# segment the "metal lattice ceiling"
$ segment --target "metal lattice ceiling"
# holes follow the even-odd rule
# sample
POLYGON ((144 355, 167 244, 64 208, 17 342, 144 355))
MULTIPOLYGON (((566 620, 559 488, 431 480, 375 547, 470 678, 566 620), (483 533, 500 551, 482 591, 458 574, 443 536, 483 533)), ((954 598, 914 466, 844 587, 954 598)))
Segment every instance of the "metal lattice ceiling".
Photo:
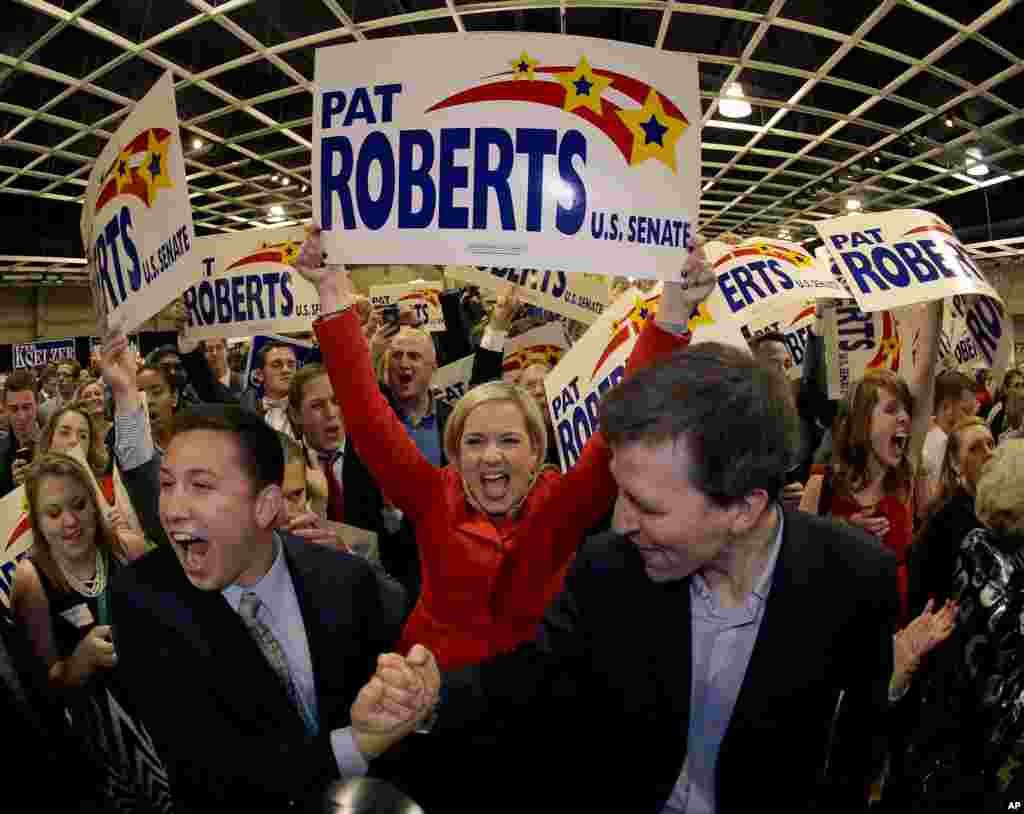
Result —
POLYGON ((697 56, 703 105, 701 232, 777 233, 784 228, 796 239, 813 237, 812 223, 845 211, 848 199, 857 197, 865 209, 929 207, 973 239, 1014 237, 1024 231, 993 235, 990 201, 1014 218, 1024 167, 1023 5, 1016 0, 974 3, 963 0, 842 0, 706 0, 701 4, 668 1, 530 0, 491 2, 460 0, 90 0, 4 0, 6 40, 0 47, 0 187, 7 203, 0 243, 0 284, 74 284, 81 281, 84 262, 60 259, 80 255, 79 208, 92 162, 128 111, 165 69, 175 77, 197 235, 269 225, 270 206, 283 207, 285 224, 310 217, 310 169, 313 50, 324 45, 425 33, 492 30, 559 32, 616 39, 697 56), (747 119, 725 119, 718 108, 723 92, 740 81, 753 110, 747 119), (968 148, 978 148, 989 174, 975 178, 965 173, 968 148))

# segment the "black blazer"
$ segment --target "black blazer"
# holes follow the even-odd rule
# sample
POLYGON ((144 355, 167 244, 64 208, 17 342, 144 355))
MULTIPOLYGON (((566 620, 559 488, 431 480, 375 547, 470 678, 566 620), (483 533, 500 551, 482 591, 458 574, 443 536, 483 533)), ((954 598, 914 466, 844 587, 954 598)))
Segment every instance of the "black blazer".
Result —
MULTIPOLYGON (((529 766, 553 766, 544 793, 564 793, 565 799, 545 801, 545 810, 660 812, 672 792, 686 758, 691 684, 690 580, 656 584, 647 579, 639 554, 629 541, 609 533, 587 541, 579 551, 562 593, 551 605, 536 640, 491 661, 445 677, 445 696, 435 734, 483 731, 498 724, 530 734, 535 748, 529 766)), ((892 634, 898 606, 895 558, 861 533, 811 515, 787 512, 782 546, 758 637, 716 765, 718 813, 729 814, 779 807, 787 810, 864 811, 876 736, 884 733, 888 683, 893 665, 892 634), (818 788, 828 755, 830 787, 818 788)))
POLYGON ((120 673, 167 767, 178 812, 271 811, 315 809, 325 786, 339 777, 329 739, 330 731, 350 724, 350 705, 374 672, 378 654, 392 650, 399 633, 402 613, 380 587, 370 565, 361 558, 285 537, 284 551, 302 613, 313 664, 321 733, 310 739, 274 673, 240 619, 219 591, 201 592, 187 581, 171 547, 161 547, 120 571, 111 592, 120 673))

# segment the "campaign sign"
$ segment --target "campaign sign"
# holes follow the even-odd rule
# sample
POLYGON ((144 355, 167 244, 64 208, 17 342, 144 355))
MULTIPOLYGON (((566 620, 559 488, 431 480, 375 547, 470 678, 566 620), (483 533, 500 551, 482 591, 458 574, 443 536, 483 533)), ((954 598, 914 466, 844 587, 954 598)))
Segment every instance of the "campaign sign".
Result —
POLYGON ((693 238, 698 215, 700 106, 695 57, 606 40, 517 32, 414 36, 403 39, 400 49, 388 41, 359 42, 316 50, 312 171, 314 216, 323 227, 326 251, 353 263, 499 264, 613 274, 627 268, 632 276, 674 279, 693 238))
POLYGON ((569 346, 562 322, 552 322, 537 327, 515 337, 507 339, 504 346, 503 365, 503 373, 514 372, 518 373, 535 363, 544 364, 550 371, 557 365, 569 346))
POLYGON ((260 398, 263 394, 262 382, 258 381, 254 367, 261 349, 268 343, 279 343, 289 346, 295 354, 298 368, 309 362, 319 362, 321 358, 319 348, 312 343, 273 334, 255 336, 252 338, 245 370, 245 380, 248 386, 255 389, 260 398))
POLYGON ((308 332, 320 311, 319 297, 313 285, 302 278, 291 265, 297 257, 305 234, 302 226, 269 230, 256 229, 242 232, 196 238, 194 254, 202 270, 200 281, 185 290, 182 297, 187 319, 184 334, 195 339, 252 335, 273 332, 308 332))
POLYGON ((430 332, 443 332, 446 328, 440 298, 442 287, 441 283, 418 280, 410 283, 372 286, 369 293, 372 305, 377 308, 392 304, 407 305, 414 310, 417 324, 430 332))
POLYGON ((921 306, 865 313, 854 300, 824 303, 823 319, 827 362, 828 394, 829 399, 844 399, 849 396, 853 386, 868 370, 881 369, 890 371, 911 382, 916 364, 923 363, 927 356, 920 347, 918 337, 927 311, 921 306))
POLYGON ((946 223, 930 213, 919 210, 895 210, 889 212, 843 216, 816 223, 815 226, 863 312, 885 310, 960 295, 983 295, 1001 303, 1001 299, 946 223))
MULTIPOLYGON (((598 405, 603 395, 623 378, 629 356, 644 325, 655 315, 661 296, 661 284, 646 293, 634 287, 623 293, 571 348, 545 380, 545 389, 562 470, 567 471, 576 463, 586 442, 598 428, 598 405)), ((693 333, 692 342, 715 341, 748 350, 748 346, 735 321, 708 300, 695 309, 688 326, 693 333)))
POLYGON ((748 342, 765 333, 776 332, 783 336, 788 355, 784 363, 786 376, 791 380, 799 380, 802 376, 807 347, 814 332, 813 329, 816 322, 816 307, 814 301, 806 301, 776 312, 764 315, 759 319, 750 322, 741 326, 741 332, 748 342))
POLYGON ((17 343, 12 346, 13 362, 13 369, 34 367, 51 363, 57 363, 76 360, 75 345, 75 339, 58 340, 24 343, 17 343))
POLYGON ((163 309, 194 281, 194 234, 172 76, 168 71, 135 107, 103 149, 89 177, 82 221, 84 239, 90 259, 93 292, 96 309, 107 327, 117 327, 126 334, 163 309))
POLYGON ((463 358, 439 368, 435 372, 431 380, 430 387, 435 399, 451 407, 463 396, 468 389, 472 373, 475 355, 471 354, 463 358))
POLYGON ((720 296, 728 312, 742 323, 748 323, 768 313, 774 315, 794 307, 801 311, 807 299, 830 298, 839 300, 848 296, 842 285, 823 264, 796 243, 754 236, 735 247, 718 241, 708 242, 705 251, 718 279, 718 288, 714 296, 720 296))
POLYGON ((28 513, 28 503, 25 487, 21 485, 0 499, 0 602, 10 608, 14 573, 17 561, 26 556, 33 543, 33 532, 28 513))
POLYGON ((584 273, 580 274, 548 269, 522 269, 499 266, 448 266, 445 271, 445 276, 494 292, 500 292, 506 289, 510 283, 514 284, 521 300, 552 312, 591 325, 600 315, 608 303, 608 278, 596 274, 584 273))

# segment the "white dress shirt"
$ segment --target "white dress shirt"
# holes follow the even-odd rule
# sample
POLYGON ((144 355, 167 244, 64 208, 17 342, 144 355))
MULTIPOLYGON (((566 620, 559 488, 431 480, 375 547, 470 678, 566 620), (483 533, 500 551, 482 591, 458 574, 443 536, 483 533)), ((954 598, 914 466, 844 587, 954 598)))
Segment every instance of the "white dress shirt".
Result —
MULTIPOLYGON (((314 676, 307 635, 295 589, 279 539, 275 536, 275 557, 270 569, 258 582, 251 586, 230 585, 221 592, 234 611, 238 612, 243 592, 251 591, 258 596, 262 604, 257 618, 269 627, 284 652, 299 699, 313 720, 319 720, 314 676)), ((330 739, 336 762, 342 778, 365 775, 368 770, 367 762, 357 748, 350 726, 331 731, 330 739)))

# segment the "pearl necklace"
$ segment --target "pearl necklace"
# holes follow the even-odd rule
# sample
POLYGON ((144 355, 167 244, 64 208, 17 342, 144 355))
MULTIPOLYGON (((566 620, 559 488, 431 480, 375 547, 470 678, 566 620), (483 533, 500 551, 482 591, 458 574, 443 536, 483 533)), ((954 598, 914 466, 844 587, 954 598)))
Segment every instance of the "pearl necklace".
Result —
POLYGON ((55 558, 63 575, 71 587, 77 592, 85 597, 92 598, 99 596, 105 590, 107 581, 106 564, 101 552, 97 549, 96 556, 95 575, 92 579, 83 580, 70 572, 59 558, 55 558))

